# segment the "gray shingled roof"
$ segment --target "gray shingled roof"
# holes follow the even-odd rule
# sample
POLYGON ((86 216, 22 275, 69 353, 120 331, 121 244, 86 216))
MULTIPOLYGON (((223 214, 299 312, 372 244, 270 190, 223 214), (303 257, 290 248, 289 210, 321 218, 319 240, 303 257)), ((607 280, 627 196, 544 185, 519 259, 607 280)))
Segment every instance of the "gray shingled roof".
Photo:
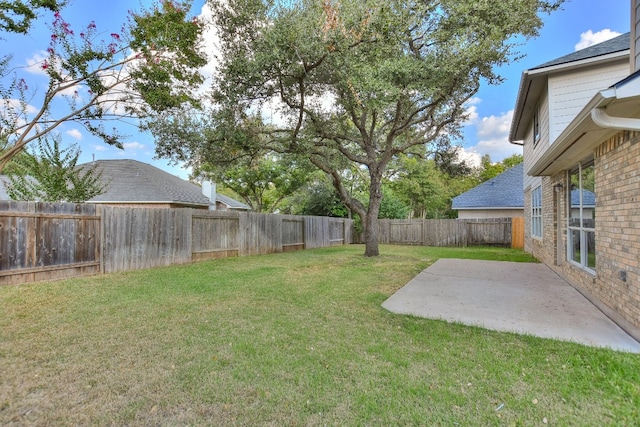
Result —
POLYGON ((491 179, 482 183, 468 191, 453 198, 452 205, 452 209, 511 208, 524 208, 523 175, 523 163, 520 163, 491 179))
POLYGON ((568 63, 592 58, 617 52, 629 50, 630 42, 630 33, 628 32, 612 39, 599 43, 569 54, 544 63, 530 69, 533 70, 568 63))
MULTIPOLYGON (((206 206, 210 204, 209 199, 201 193, 199 186, 179 178, 149 164, 129 159, 121 160, 100 160, 96 161, 98 171, 102 173, 102 180, 106 187, 106 192, 91 199, 87 202, 109 202, 170 203, 197 206, 206 206)), ((84 164, 89 166, 95 163, 84 164)))
MULTIPOLYGON (((582 190, 583 206, 588 207, 595 207, 596 202, 596 198, 594 193, 590 191, 586 190, 582 190)), ((574 207, 579 206, 580 200, 580 190, 575 189, 571 191, 571 206, 574 207)))
POLYGON ((221 203, 225 204, 227 206, 231 209, 235 209, 250 210, 251 208, 247 205, 229 197, 225 195, 217 193, 216 196, 216 200, 221 203))
MULTIPOLYGON (((118 202, 131 203, 166 203, 179 204, 187 206, 209 206, 211 201, 202 193, 199 185, 186 181, 149 164, 129 159, 121 160, 99 160, 94 162, 98 165, 97 170, 102 173, 102 180, 106 187, 106 192, 91 199, 87 202, 104 203, 114 203, 118 202)), ((216 199, 233 209, 249 209, 249 207, 231 198, 216 193, 216 199)), ((93 165, 93 162, 84 165, 93 165)))

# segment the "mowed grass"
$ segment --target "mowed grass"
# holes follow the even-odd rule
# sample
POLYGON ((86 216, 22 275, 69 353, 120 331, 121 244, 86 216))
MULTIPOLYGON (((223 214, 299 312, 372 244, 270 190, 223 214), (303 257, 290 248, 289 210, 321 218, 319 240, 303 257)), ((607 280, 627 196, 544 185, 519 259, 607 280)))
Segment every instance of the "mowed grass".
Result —
POLYGON ((440 257, 532 261, 524 252, 492 248, 456 249, 382 246, 380 258, 364 258, 362 245, 216 261, 127 273, 0 288, 0 425, 200 425, 243 426, 538 425, 636 425, 640 419, 640 358, 636 355, 388 313, 380 303, 440 257))

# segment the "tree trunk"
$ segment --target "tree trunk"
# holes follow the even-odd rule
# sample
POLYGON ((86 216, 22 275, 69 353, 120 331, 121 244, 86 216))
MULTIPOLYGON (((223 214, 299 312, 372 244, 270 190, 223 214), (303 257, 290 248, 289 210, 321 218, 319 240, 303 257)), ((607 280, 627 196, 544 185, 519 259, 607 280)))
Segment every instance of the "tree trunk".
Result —
POLYGON ((381 183, 381 177, 375 177, 372 173, 370 187, 370 196, 369 205, 363 222, 365 246, 365 253, 364 255, 368 257, 379 256, 378 235, 378 219, 382 198, 381 183))

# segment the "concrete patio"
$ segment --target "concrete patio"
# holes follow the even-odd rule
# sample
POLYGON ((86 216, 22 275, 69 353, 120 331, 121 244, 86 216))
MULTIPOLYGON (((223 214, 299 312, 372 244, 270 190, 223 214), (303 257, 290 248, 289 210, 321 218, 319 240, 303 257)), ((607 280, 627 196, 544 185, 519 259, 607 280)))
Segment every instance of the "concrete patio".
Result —
POLYGON ((624 331, 574 288, 544 264, 454 259, 440 259, 423 271, 381 305, 392 312, 477 326, 498 331, 505 331, 575 342, 596 347, 605 347, 621 351, 640 353, 640 344, 624 331))

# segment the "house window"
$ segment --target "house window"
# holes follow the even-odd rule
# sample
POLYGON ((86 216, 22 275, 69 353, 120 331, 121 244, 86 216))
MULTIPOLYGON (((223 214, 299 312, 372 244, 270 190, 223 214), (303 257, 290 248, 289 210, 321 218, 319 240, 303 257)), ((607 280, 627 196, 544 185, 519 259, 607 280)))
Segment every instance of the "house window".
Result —
POLYGON ((540 138, 540 130, 539 111, 539 107, 536 107, 533 117, 533 140, 534 146, 539 142, 540 138))
POLYGON ((533 237, 542 238, 542 190, 540 185, 532 191, 531 196, 532 200, 531 203, 531 234, 533 237))
POLYGON ((576 168, 570 172, 570 183, 568 231, 568 259, 573 263, 589 271, 595 272, 596 263, 595 242, 595 230, 596 198, 594 184, 594 167, 592 162, 578 164, 576 168))

